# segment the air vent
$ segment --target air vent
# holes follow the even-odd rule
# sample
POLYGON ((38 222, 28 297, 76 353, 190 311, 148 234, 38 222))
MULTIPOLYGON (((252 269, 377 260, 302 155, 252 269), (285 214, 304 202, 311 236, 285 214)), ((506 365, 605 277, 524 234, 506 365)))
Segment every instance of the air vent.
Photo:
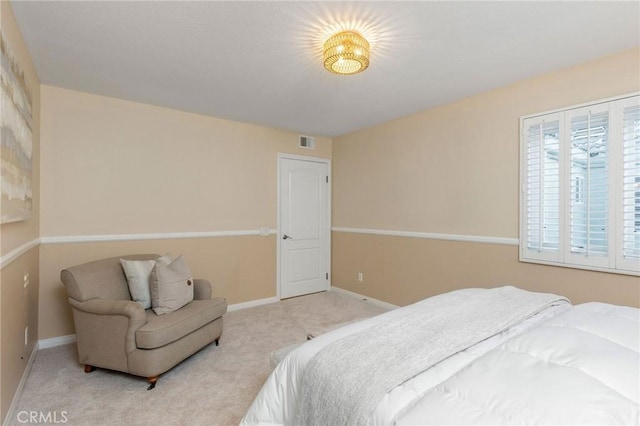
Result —
POLYGON ((311 149, 315 149, 316 143, 316 142, 315 138, 308 136, 300 135, 299 138, 299 146, 300 148, 311 149))

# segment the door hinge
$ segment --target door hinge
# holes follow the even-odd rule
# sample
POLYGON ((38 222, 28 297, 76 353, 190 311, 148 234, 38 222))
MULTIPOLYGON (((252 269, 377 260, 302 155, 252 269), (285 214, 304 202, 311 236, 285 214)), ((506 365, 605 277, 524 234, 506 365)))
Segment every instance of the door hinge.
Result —
POLYGON ((327 175, 326 177, 326 183, 330 182, 329 181, 329 177, 327 175))
POLYGON ((329 278, 329 274, 327 272, 326 274, 326 280, 330 279, 329 278))

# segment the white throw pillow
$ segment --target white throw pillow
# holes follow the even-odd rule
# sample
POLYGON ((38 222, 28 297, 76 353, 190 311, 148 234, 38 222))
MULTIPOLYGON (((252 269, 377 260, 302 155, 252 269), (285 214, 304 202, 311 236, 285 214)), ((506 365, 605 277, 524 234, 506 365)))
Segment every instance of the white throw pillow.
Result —
POLYGON ((154 260, 134 260, 120 259, 128 284, 132 300, 140 304, 145 309, 151 308, 151 298, 149 286, 149 280, 151 272, 157 262, 167 265, 172 262, 172 257, 169 253, 154 260))

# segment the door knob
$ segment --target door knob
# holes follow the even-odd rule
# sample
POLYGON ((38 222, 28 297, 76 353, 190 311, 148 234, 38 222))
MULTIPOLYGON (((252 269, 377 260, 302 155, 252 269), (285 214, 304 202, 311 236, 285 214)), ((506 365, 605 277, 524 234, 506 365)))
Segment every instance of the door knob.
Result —
POLYGON ((291 239, 293 238, 285 234, 282 238, 283 239, 291 239))

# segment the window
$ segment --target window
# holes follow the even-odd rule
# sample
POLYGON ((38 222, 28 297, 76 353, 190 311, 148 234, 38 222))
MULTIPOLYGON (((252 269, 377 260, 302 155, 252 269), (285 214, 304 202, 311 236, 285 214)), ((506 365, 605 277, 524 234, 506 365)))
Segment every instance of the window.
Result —
POLYGON ((521 118, 521 215, 520 260, 532 262, 632 274, 640 274, 640 97, 635 95, 554 112, 534 115, 521 118))

